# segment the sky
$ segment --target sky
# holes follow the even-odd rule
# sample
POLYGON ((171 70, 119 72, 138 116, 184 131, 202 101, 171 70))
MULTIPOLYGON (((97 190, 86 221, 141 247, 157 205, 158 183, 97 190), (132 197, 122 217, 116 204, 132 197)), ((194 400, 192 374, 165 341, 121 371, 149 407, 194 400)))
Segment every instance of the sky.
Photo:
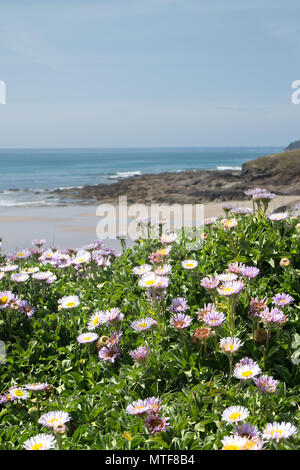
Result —
POLYGON ((180 146, 284 146, 300 137, 300 106, 292 103, 292 82, 300 79, 300 0, 42 0, 0 0, 0 79, 6 83, 6 105, 0 104, 0 147, 141 147, 180 146))

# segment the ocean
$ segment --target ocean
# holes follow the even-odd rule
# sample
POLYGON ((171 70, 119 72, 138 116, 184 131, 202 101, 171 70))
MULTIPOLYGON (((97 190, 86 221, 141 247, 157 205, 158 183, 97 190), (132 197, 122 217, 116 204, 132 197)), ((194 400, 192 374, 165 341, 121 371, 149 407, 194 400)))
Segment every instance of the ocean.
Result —
POLYGON ((1 172, 0 195, 0 207, 57 205, 60 200, 49 191, 59 188, 78 187, 103 183, 109 184, 130 176, 149 173, 178 172, 189 169, 216 169, 220 171, 228 169, 241 169, 242 164, 257 157, 282 151, 284 147, 223 147, 200 147, 194 148, 123 148, 89 149, 0 149, 0 164, 1 172))

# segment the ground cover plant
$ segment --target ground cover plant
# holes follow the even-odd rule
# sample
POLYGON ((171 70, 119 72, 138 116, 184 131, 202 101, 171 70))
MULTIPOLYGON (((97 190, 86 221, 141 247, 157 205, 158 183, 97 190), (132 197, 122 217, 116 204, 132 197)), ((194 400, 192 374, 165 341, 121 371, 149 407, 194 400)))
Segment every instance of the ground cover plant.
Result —
POLYGON ((257 188, 248 192, 253 204, 251 208, 232 208, 230 204, 224 205, 224 218, 205 219, 202 232, 184 229, 175 233, 165 233, 163 221, 142 220, 140 224, 143 232, 132 248, 127 249, 122 238, 122 253, 117 253, 97 241, 80 249, 60 250, 46 247, 44 240, 34 241, 32 247, 1 258, 0 275, 0 336, 6 356, 1 362, 0 415, 0 449, 61 449, 72 450, 93 449, 248 450, 297 448, 297 425, 299 417, 299 269, 300 226, 298 217, 282 213, 267 215, 269 202, 275 196, 257 188), (194 245, 200 239, 203 246, 194 245))

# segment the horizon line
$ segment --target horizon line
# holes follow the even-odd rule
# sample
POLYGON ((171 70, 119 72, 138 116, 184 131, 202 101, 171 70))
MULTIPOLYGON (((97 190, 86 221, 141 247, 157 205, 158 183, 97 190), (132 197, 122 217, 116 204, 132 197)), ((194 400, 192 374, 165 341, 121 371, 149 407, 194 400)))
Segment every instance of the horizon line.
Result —
POLYGON ((0 151, 3 150, 102 150, 111 149, 115 150, 122 149, 179 149, 218 148, 285 148, 285 145, 221 145, 213 146, 215 145, 210 145, 174 146, 165 145, 161 146, 119 146, 115 147, 111 146, 97 147, 99 146, 87 147, 82 146, 74 147, 63 146, 59 147, 31 147, 27 146, 21 147, 0 147, 0 151))

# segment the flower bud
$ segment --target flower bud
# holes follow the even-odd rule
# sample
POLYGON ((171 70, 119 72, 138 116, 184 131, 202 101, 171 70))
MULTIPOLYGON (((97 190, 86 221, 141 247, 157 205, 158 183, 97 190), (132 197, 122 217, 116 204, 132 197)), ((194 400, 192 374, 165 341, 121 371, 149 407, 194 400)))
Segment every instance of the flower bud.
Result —
POLYGON ((291 262, 288 258, 282 258, 280 261, 280 266, 285 267, 289 266, 291 262))
POLYGON ((28 411, 29 414, 32 419, 37 420, 39 416, 38 408, 36 407, 31 407, 28 411))
POLYGON ((67 429, 65 424, 61 423, 62 424, 58 424, 55 426, 53 428, 54 433, 61 435, 65 433, 67 429))
POLYGON ((262 344, 266 343, 268 337, 268 333, 265 329, 259 328, 254 332, 254 340, 258 343, 262 344))
POLYGON ((212 333, 211 329, 207 327, 203 327, 199 329, 197 329, 195 330, 193 335, 192 337, 192 341, 194 344, 198 344, 199 342, 204 341, 210 337, 212 333))

